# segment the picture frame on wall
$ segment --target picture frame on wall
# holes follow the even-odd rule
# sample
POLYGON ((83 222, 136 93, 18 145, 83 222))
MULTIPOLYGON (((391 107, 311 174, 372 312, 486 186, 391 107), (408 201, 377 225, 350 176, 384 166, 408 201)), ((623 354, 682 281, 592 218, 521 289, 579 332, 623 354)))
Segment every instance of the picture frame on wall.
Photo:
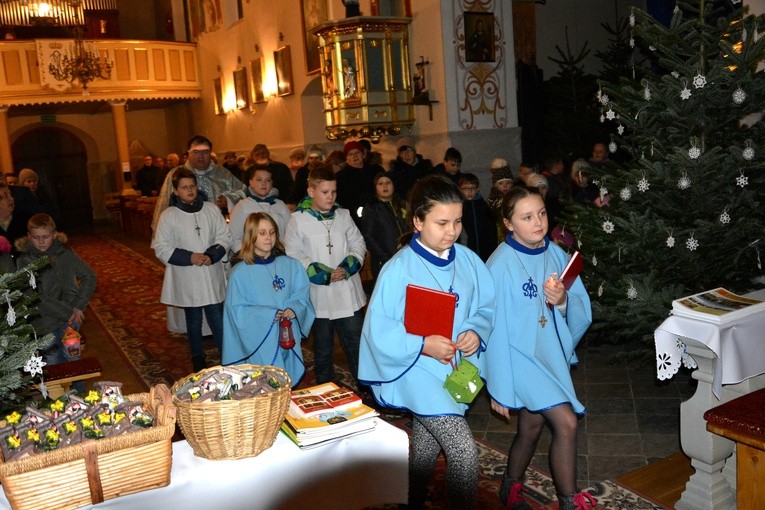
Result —
POLYGON ((465 62, 495 62, 494 18, 494 13, 464 12, 465 58, 465 62))
POLYGON ((320 72, 320 67, 319 38, 310 31, 314 27, 329 19, 328 4, 327 0, 301 0, 301 11, 303 31, 303 44, 306 66, 306 74, 310 75, 320 72))
POLYGON ((246 67, 240 67, 234 71, 233 75, 234 79, 235 94, 236 100, 236 109, 242 109, 249 107, 249 95, 247 75, 247 71, 246 67))
POLYGON ((293 84, 291 60, 290 49, 289 44, 274 51, 274 63, 277 81, 277 96, 283 96, 293 94, 293 84))
POLYGON ((215 111, 216 115, 224 115, 225 113, 223 102, 222 79, 219 77, 213 80, 214 94, 214 103, 215 111))
POLYGON ((265 95, 263 89, 263 62, 261 58, 257 58, 249 62, 250 69, 252 100, 252 105, 259 103, 265 102, 265 95))

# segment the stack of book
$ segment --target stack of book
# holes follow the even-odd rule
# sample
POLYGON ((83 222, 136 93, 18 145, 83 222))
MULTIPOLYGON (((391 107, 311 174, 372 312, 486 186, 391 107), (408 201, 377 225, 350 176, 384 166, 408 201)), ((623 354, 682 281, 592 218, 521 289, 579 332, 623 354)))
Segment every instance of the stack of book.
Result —
POLYGON ((327 383, 291 392, 290 408, 280 430, 302 449, 312 448, 348 437, 371 431, 375 428, 379 414, 373 409, 363 404, 361 398, 349 389, 341 387, 333 383, 327 383))
POLYGON ((732 320, 742 318, 754 314, 765 312, 765 304, 759 300, 749 298, 735 294, 723 288, 718 288, 711 290, 674 300, 672 314, 677 316, 690 318, 717 324, 727 323, 732 320))

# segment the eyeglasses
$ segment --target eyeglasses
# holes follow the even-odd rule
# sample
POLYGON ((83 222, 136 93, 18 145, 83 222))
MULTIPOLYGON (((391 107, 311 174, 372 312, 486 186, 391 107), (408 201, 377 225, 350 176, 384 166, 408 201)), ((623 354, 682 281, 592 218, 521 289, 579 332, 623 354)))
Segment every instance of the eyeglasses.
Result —
POLYGON ((211 154, 211 150, 195 150, 197 149, 189 151, 192 156, 200 156, 198 155, 208 156, 211 154))

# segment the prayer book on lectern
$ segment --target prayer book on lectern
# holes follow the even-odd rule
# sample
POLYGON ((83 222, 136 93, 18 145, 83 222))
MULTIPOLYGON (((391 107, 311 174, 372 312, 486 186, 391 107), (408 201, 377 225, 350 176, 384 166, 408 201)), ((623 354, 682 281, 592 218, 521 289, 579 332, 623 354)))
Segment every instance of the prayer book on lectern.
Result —
POLYGON ((409 284, 406 289, 404 323, 407 333, 421 336, 440 335, 451 340, 457 296, 455 294, 409 284))

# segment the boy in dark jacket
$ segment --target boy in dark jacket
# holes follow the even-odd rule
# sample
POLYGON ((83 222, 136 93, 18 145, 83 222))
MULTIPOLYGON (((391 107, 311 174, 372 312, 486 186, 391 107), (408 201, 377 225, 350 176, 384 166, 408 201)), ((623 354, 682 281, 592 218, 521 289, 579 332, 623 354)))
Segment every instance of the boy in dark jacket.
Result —
POLYGON ((64 234, 56 232, 56 225, 51 216, 40 212, 31 217, 27 224, 28 236, 17 240, 17 247, 21 253, 16 264, 19 269, 43 257, 50 257, 51 264, 42 270, 37 278, 37 290, 40 298, 39 315, 30 322, 40 336, 51 333, 55 336, 54 344, 43 355, 44 360, 48 365, 61 363, 79 358, 79 356, 70 356, 62 343, 62 339, 68 327, 78 331, 84 319, 84 311, 95 290, 96 284, 96 275, 88 265, 72 250, 64 245, 67 239, 64 234))
POLYGON ((488 204, 479 193, 479 180, 477 176, 471 173, 465 173, 460 176, 459 187, 463 197, 463 214, 462 219, 463 231, 467 237, 465 244, 485 262, 496 248, 498 244, 497 237, 496 219, 488 204))

